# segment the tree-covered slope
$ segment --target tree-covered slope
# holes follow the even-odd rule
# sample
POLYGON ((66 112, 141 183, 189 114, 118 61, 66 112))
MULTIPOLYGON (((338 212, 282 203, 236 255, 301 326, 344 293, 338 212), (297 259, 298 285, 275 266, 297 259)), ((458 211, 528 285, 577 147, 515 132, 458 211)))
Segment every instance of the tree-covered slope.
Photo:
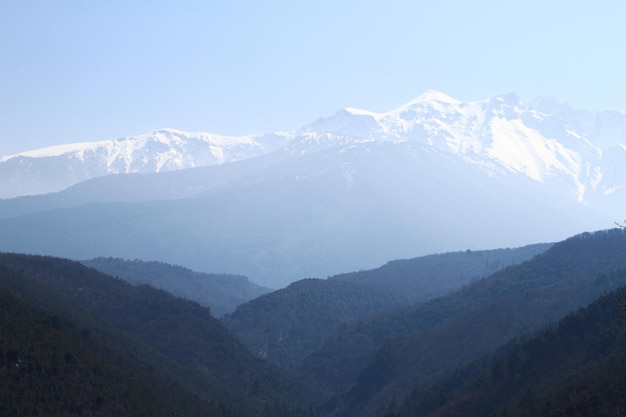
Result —
POLYGON ((260 297, 240 306, 236 311, 222 319, 226 326, 244 342, 253 353, 279 364, 289 364, 311 353, 337 328, 347 323, 389 310, 450 293, 499 269, 527 260, 549 248, 551 244, 537 244, 520 248, 483 251, 469 251, 439 254, 403 260, 392 261, 379 268, 337 275, 326 280, 308 279, 296 282, 285 288, 260 297))
MULTIPOLYGON (((208 400, 223 404, 228 409, 243 416, 282 415, 292 415, 297 406, 289 397, 277 373, 257 360, 210 314, 209 310, 193 302, 177 298, 163 291, 146 286, 137 287, 105 275, 76 262, 55 258, 8 254, 1 254, 0 263, 4 268, 24 277, 23 281, 45 286, 48 290, 99 317, 166 359, 168 364, 166 375, 192 393, 208 400)), ((20 296, 30 299, 38 305, 46 305, 51 297, 40 296, 40 292, 32 292, 20 282, 21 289, 20 296)), ((83 318, 75 309, 65 303, 61 303, 63 313, 80 322, 83 318)), ((132 341, 125 344, 120 342, 119 336, 107 336, 107 340, 124 351, 133 346, 132 341)), ((163 360, 154 359, 150 364, 155 369, 163 368, 163 360)), ((139 361, 148 354, 138 353, 134 357, 139 361)))
POLYGON ((347 273, 334 276, 329 278, 353 282, 365 283, 401 294, 413 302, 421 302, 433 298, 442 296, 459 289, 508 266, 520 263, 546 251, 553 244, 534 244, 518 248, 510 248, 490 250, 454 252, 431 255, 409 259, 391 261, 376 269, 347 273))
POLYGON ((85 265, 111 276, 119 278, 136 285, 145 284, 168 291, 174 295, 195 301, 204 306, 209 307, 214 316, 221 317, 234 311, 237 306, 270 291, 271 290, 252 283, 244 276, 224 274, 212 274, 196 272, 186 268, 156 261, 126 260, 118 258, 96 258, 90 260, 80 261, 85 265))
POLYGON ((288 364, 300 359, 309 354, 328 336, 337 328, 348 322, 399 306, 407 304, 407 299, 395 293, 371 286, 358 283, 338 280, 305 279, 296 282, 283 289, 261 296, 238 307, 236 311, 223 319, 225 326, 242 340, 252 352, 277 364, 288 364))
MULTIPOLYGON (((175 384, 165 379, 151 368, 135 361, 127 355, 109 347, 92 334, 89 328, 80 326, 76 322, 26 303, 3 287, 0 292, 0 416, 30 416, 43 415, 66 416, 118 416, 122 415, 145 416, 224 416, 231 415, 219 407, 185 391, 175 384)), ((0 274, 8 274, 3 269, 0 274)))
MULTIPOLYGON (((438 416, 454 416, 473 417, 493 415, 506 416, 622 416, 626 410, 626 315, 617 308, 612 298, 625 296, 623 290, 607 296, 602 296, 587 307, 571 314, 534 335, 510 343, 498 351, 448 375, 427 386, 415 387, 413 391, 404 401, 391 401, 401 406, 393 408, 392 415, 409 417, 438 416)), ((603 278, 624 280, 626 271, 621 270, 603 278)))
POLYGON ((328 405, 330 410, 343 410, 344 414, 372 411, 392 397, 400 396, 411 385, 422 383, 473 360, 514 338, 531 332, 590 302, 605 291, 610 290, 625 283, 597 281, 599 274, 626 267, 626 234, 621 229, 580 235, 556 244, 544 253, 522 264, 506 268, 455 293, 407 308, 347 324, 333 333, 318 350, 292 367, 294 374, 294 385, 300 387, 302 397, 319 406, 334 396, 335 400, 328 405))

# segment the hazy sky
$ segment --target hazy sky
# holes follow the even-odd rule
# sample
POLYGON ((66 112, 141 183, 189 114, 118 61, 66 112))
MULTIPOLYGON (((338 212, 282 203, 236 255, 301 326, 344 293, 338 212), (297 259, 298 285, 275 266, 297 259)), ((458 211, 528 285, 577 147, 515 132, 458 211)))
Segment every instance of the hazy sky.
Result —
POLYGON ((525 99, 548 94, 575 106, 594 110, 626 109, 626 1, 531 1, 423 1, 417 0, 213 1, 209 0, 143 1, 52 1, 0 0, 0 155, 56 144, 109 139, 139 134, 164 127, 233 135, 294 129, 348 106, 380 112, 390 110, 433 88, 456 98, 471 101, 513 91, 525 99))

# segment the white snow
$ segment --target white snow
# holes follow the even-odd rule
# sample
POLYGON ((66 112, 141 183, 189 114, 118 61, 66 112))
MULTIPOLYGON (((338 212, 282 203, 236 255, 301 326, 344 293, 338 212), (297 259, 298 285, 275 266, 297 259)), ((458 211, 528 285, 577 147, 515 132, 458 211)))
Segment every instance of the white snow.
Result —
POLYGON ((380 119, 381 115, 380 113, 377 113, 369 111, 356 108, 349 107, 344 109, 347 112, 353 115, 358 116, 369 116, 377 120, 380 119))
POLYGON ((17 164, 22 171, 10 174, 10 178, 0 180, 0 198, 41 193, 43 184, 52 183, 42 192, 55 192, 84 180, 104 175, 126 173, 143 173, 176 170, 201 166, 221 164, 260 155, 285 146, 292 138, 292 134, 278 133, 264 135, 226 136, 208 133, 194 133, 171 129, 159 129, 152 132, 137 136, 93 142, 86 142, 55 146, 2 157, 0 163, 5 163, 16 158, 27 158, 29 162, 17 164), (61 158, 62 162, 57 166, 67 166, 67 172, 48 172, 48 176, 58 175, 58 179, 37 178, 43 167, 50 167, 50 163, 44 162, 50 158, 61 158))
POLYGON ((508 122, 500 118, 491 120, 491 127, 493 134, 493 143, 489 149, 488 154, 493 158, 498 160, 512 170, 521 172, 538 181, 542 181, 547 173, 552 169, 574 172, 578 170, 577 156, 575 152, 566 149, 553 139, 546 139, 537 131, 526 127, 519 119, 508 122))
MULTIPOLYGON (((159 142, 171 147, 182 147, 191 141, 195 141, 221 147, 232 147, 245 145, 250 146, 257 146, 256 139, 261 135, 253 136, 226 136, 200 132, 194 133, 171 129, 161 129, 138 136, 92 142, 84 142, 52 146, 5 156, 0 159, 1 162, 18 157, 37 158, 54 157, 72 154, 84 161, 85 153, 90 151, 94 152, 104 150, 112 158, 122 158, 128 161, 137 152, 146 147, 150 143, 159 142)), ((282 136, 288 136, 283 133, 276 133, 282 136)))
POLYGON ((0 157, 0 162, 4 162, 17 157, 42 158, 59 156, 70 153, 79 153, 99 147, 107 141, 100 142, 86 142, 53 146, 19 153, 0 157))

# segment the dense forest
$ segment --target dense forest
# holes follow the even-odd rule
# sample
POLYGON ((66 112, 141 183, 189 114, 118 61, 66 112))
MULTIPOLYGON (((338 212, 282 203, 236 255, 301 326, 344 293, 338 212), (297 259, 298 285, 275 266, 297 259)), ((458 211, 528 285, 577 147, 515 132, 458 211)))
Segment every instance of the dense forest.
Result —
MULTIPOLYGON (((448 374, 429 385, 416 389, 398 406, 395 398, 391 403, 391 408, 397 408, 387 416, 503 416, 620 416, 626 413, 626 346, 626 315, 617 307, 615 300, 624 300, 624 291, 620 290, 602 297, 588 306, 545 328, 537 334, 512 341, 493 353, 465 367, 448 374)), ((626 275, 626 270, 620 270, 605 278, 622 280, 626 275)))
POLYGON ((123 415, 371 417, 456 416, 625 416, 626 321, 626 232, 620 229, 579 235, 552 245, 530 246, 515 254, 511 250, 447 254, 440 257, 392 262, 378 269, 324 279, 306 279, 243 303, 220 321, 203 305, 150 286, 186 274, 209 288, 202 280, 212 277, 162 264, 104 260, 121 268, 112 275, 128 274, 124 281, 67 259, 0 253, 0 415, 123 415), (424 289, 439 284, 456 288, 438 296, 424 289))
POLYGON ((163 291, 146 286, 133 286, 121 280, 109 277, 75 262, 56 258, 6 254, 0 256, 0 263, 3 267, 2 286, 51 315, 69 319, 114 350, 129 354, 133 360, 172 381, 191 394, 213 403, 222 405, 235 414, 248 416, 277 415, 292 416, 298 408, 285 389, 276 370, 256 359, 211 315, 209 310, 194 302, 175 297, 163 291), (90 320, 93 314, 98 320, 90 320))
POLYGON ((235 312, 226 316, 223 321, 228 328, 244 342, 252 352, 274 363, 282 365, 290 364, 302 359, 320 347, 320 343, 343 325, 380 313, 449 293, 507 266, 527 260, 549 248, 550 244, 538 244, 521 248, 484 251, 470 251, 446 253, 390 262, 379 268, 338 275, 325 280, 317 279, 307 279, 296 282, 283 289, 264 295, 239 306, 235 312))
MULTIPOLYGON (((139 416, 227 416, 232 415, 213 402, 207 401, 182 389, 154 370, 151 366, 138 362, 122 350, 112 348, 92 333, 93 327, 84 327, 68 319, 35 307, 3 288, 0 291, 0 375, 0 416, 110 416, 130 415, 139 416)), ((2 269, 3 279, 8 272, 2 269)))
POLYGON ((496 272, 490 276, 451 294, 347 324, 338 329, 312 354, 289 367, 294 376, 294 388, 315 408, 347 415, 372 415, 391 398, 407 395, 413 388, 477 359, 513 339, 537 331, 543 326, 560 319, 570 312, 586 305, 606 292, 626 284, 620 276, 602 275, 626 266, 626 234, 619 230, 580 235, 555 244, 550 249, 528 261, 496 272))
POLYGON ((366 283, 379 288, 393 291, 404 296, 414 303, 445 295, 472 283, 508 266, 521 263, 534 257, 550 248, 552 243, 530 245, 518 248, 455 252, 436 254, 410 259, 394 260, 376 269, 340 274, 329 278, 351 282, 366 283))
POLYGON ((305 279, 294 283, 283 289, 262 296, 238 307, 235 312, 225 317, 223 321, 227 328, 241 339, 251 351, 272 362, 282 365, 292 363, 313 352, 318 345, 337 328, 345 323, 408 304, 408 299, 392 291, 361 283, 335 280, 305 279))

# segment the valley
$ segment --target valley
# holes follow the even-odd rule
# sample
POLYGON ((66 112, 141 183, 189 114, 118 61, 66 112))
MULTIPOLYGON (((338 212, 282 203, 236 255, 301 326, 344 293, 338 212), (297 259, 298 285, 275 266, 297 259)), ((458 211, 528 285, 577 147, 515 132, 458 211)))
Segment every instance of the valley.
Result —
MULTIPOLYGON (((615 411, 623 406, 620 375, 608 370, 623 367, 625 315, 616 303, 626 297, 626 233, 622 228, 574 236, 561 242, 503 250, 451 253, 391 262, 376 269, 351 273, 325 279, 305 279, 238 304, 236 310, 217 320, 206 306, 151 287, 169 274, 171 289, 218 278, 165 264, 102 259, 91 261, 93 266, 115 268, 123 278, 105 275, 80 263, 60 258, 0 253, 0 285, 3 334, 12 336, 0 339, 0 371, 15 383, 3 387, 3 411, 31 410, 79 410, 108 415, 131 413, 138 407, 151 411, 144 403, 159 404, 154 414, 180 415, 295 416, 401 416, 474 415, 515 413, 524 416, 541 406, 545 410, 571 407, 571 389, 605 397, 604 409, 615 411), (411 276, 431 283, 430 295, 419 288, 406 290, 411 276), (44 392, 61 392, 74 398, 59 404, 44 392), (162 388, 169 394, 152 399, 162 388), (53 347, 55 355, 46 354, 45 346, 53 347), (117 393, 133 392, 132 399, 117 393)), ((575 397, 580 410, 598 406, 582 397, 575 397)))

